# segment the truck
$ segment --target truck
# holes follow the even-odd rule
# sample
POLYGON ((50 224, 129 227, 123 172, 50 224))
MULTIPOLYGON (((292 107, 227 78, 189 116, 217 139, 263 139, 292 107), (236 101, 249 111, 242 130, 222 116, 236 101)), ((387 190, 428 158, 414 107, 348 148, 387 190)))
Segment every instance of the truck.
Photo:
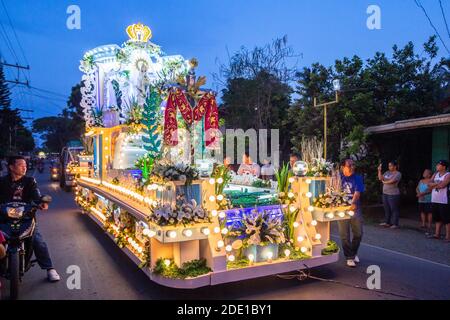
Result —
POLYGON ((79 156, 85 149, 81 146, 74 146, 68 145, 62 149, 60 156, 60 162, 59 160, 60 166, 60 187, 66 191, 66 192, 70 192, 76 184, 76 173, 73 169, 74 167, 78 167, 80 162, 79 160, 79 156))

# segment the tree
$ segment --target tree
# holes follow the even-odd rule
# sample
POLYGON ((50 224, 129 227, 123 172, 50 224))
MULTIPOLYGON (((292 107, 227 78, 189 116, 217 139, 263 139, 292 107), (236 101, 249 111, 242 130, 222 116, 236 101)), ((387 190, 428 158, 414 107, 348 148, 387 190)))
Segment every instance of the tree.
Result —
POLYGON ((21 152, 28 152, 34 150, 34 140, 30 131, 25 127, 25 123, 21 117, 18 109, 11 109, 10 91, 6 83, 2 65, 0 65, 0 125, 2 129, 0 132, 0 156, 3 157, 11 154, 15 154, 21 152))
POLYGON ((441 71, 448 66, 449 60, 434 61, 437 55, 436 39, 433 35, 424 45, 424 53, 420 56, 415 53, 414 46, 411 42, 401 49, 394 45, 391 59, 383 53, 378 52, 364 63, 358 56, 336 60, 334 66, 328 68, 320 64, 316 63, 297 73, 297 83, 296 92, 300 97, 289 110, 289 118, 284 124, 292 128, 290 135, 294 148, 299 148, 299 142, 302 136, 323 135, 323 108, 313 108, 312 98, 317 96, 319 101, 334 100, 334 93, 332 87, 332 80, 338 78, 342 84, 342 90, 338 104, 328 108, 328 121, 329 139, 328 147, 330 158, 337 161, 345 152, 343 146, 351 139, 354 128, 358 126, 365 127, 390 123, 395 121, 438 114, 442 111, 439 104, 444 88, 448 88, 448 74, 441 71))
POLYGON ((63 147, 71 140, 79 140, 84 132, 85 128, 85 123, 83 115, 83 110, 80 104, 81 100, 81 91, 80 93, 81 84, 73 86, 67 102, 67 107, 62 110, 61 114, 57 116, 40 118, 33 121, 33 131, 40 134, 45 141, 44 144, 48 151, 55 152, 60 152, 63 147))
POLYGON ((10 92, 8 87, 6 83, 5 77, 3 69, 3 65, 0 64, 0 106, 2 109, 5 108, 10 108, 10 102, 11 104, 10 96, 10 92))
MULTIPOLYGON (((288 60, 296 57, 292 48, 287 45, 287 38, 286 36, 262 47, 256 47, 251 50, 243 47, 231 57, 229 63, 220 65, 219 75, 215 75, 215 79, 225 87, 222 91, 222 103, 219 108, 219 113, 229 127, 247 129, 252 128, 257 129, 281 129, 280 136, 285 136, 288 132, 282 126, 283 121, 286 116, 291 102, 290 97, 292 90, 288 83, 294 76, 294 68, 288 66, 288 60)), ((280 149, 289 149, 289 140, 285 140, 280 149)))

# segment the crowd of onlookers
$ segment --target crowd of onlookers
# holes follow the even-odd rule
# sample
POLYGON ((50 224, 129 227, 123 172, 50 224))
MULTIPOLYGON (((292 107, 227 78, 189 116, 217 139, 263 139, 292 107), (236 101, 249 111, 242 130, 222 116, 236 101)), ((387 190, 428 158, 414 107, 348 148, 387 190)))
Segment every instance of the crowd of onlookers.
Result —
MULTIPOLYGON (((416 194, 421 221, 421 228, 424 230, 427 237, 433 239, 441 239, 441 232, 443 227, 445 227, 445 236, 444 241, 450 242, 450 176, 448 169, 449 163, 445 160, 440 160, 436 165, 436 171, 433 173, 431 169, 425 169, 421 178, 416 188, 416 194), (436 224, 433 229, 433 222, 436 224)), ((383 203, 385 215, 385 219, 380 226, 396 229, 399 227, 400 199, 400 191, 398 185, 402 176, 398 169, 398 165, 396 161, 391 161, 388 165, 388 170, 383 174, 381 164, 378 168, 378 179, 383 183, 383 203)))

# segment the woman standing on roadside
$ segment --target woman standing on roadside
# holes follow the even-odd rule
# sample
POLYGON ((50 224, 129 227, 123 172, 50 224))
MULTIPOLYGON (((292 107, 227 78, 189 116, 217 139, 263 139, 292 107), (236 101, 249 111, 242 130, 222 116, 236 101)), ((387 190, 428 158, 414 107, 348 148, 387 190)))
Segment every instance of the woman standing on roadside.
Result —
POLYGON ((423 173, 423 178, 419 182, 416 189, 416 193, 418 200, 420 216, 421 216, 421 228, 426 230, 427 235, 432 232, 432 219, 431 196, 431 191, 428 187, 428 184, 431 182, 432 172, 430 169, 425 169, 423 173))
POLYGON ((383 203, 385 214, 385 221, 379 225, 385 227, 390 227, 391 229, 395 229, 399 228, 399 213, 400 191, 398 185, 401 179, 401 174, 398 170, 398 165, 396 161, 390 161, 388 165, 388 171, 382 174, 382 167, 381 163, 378 167, 378 179, 382 182, 383 186, 383 203))

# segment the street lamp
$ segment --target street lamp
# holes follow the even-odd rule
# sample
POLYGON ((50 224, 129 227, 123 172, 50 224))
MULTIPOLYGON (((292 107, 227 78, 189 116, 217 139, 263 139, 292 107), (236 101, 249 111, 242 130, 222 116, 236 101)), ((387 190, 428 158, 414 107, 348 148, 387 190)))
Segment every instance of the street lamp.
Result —
POLYGON ((314 107, 323 107, 324 109, 324 158, 326 161, 327 157, 327 107, 331 105, 336 104, 339 102, 339 96, 338 94, 341 89, 341 84, 339 79, 335 79, 332 83, 333 84, 333 88, 335 92, 335 100, 333 101, 328 102, 319 104, 317 104, 317 100, 315 96, 314 99, 314 107))

